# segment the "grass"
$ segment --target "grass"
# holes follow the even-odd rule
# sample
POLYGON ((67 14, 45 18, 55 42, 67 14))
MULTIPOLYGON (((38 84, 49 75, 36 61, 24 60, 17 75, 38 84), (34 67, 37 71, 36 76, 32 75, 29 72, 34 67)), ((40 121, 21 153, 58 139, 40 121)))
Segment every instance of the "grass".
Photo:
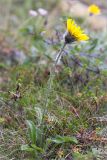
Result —
MULTIPOLYGON (((106 41, 107 31, 99 32, 94 32, 87 26, 87 31, 90 37, 89 41, 85 43, 75 43, 71 45, 67 45, 64 51, 60 63, 56 64, 55 72, 50 73, 54 62, 55 53, 58 53, 63 44, 61 40, 65 29, 62 25, 63 21, 60 22, 60 31, 53 28, 54 32, 54 37, 49 38, 46 34, 42 36, 41 34, 46 28, 45 23, 45 18, 40 16, 29 19, 23 20, 25 13, 22 13, 22 22, 16 30, 14 27, 10 28, 4 32, 0 33, 3 38, 1 44, 4 48, 8 48, 7 51, 11 55, 9 48, 17 48, 18 52, 23 51, 26 58, 21 63, 15 59, 14 64, 11 56, 5 60, 6 54, 0 64, 0 89, 0 142, 0 160, 20 159, 31 160, 35 159, 42 160, 64 160, 71 159, 78 160, 82 159, 86 160, 90 159, 102 159, 104 149, 103 149, 102 154, 95 149, 98 148, 106 148, 106 138, 100 133, 105 129, 106 117, 104 122, 103 116, 106 116, 107 108, 106 110, 107 97, 106 93, 107 89, 106 78, 107 75, 105 58, 107 53, 106 41), (101 121, 97 118, 101 117, 101 121), (6 43, 6 45, 2 44, 6 43)), ((33 2, 30 4, 23 2, 24 9, 28 11, 33 2)), ((11 10, 15 10, 16 5, 12 3, 10 7, 11 10)), ((1 55, 6 53, 1 50, 1 55)), ((13 13, 17 16, 20 13, 13 13)), ((10 13, 9 18, 11 18, 11 11, 10 13)))

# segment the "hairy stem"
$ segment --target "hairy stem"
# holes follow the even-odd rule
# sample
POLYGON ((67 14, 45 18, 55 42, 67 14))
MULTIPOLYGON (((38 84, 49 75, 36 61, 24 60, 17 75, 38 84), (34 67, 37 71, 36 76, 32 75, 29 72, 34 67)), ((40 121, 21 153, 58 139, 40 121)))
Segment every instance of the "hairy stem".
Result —
POLYGON ((56 59, 51 69, 50 70, 50 75, 47 86, 46 95, 45 100, 46 98, 45 103, 45 107, 43 113, 42 124, 43 122, 44 116, 47 112, 48 107, 49 103, 49 101, 52 89, 54 77, 55 77, 55 69, 57 64, 63 53, 63 51, 66 45, 66 43, 64 43, 58 54, 56 59))

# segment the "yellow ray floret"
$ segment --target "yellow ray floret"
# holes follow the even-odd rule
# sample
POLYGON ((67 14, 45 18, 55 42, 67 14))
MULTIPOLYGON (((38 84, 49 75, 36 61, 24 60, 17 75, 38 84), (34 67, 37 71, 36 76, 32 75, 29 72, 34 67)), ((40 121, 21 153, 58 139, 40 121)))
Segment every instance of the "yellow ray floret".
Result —
POLYGON ((78 24, 75 24, 74 20, 70 19, 67 19, 67 30, 71 36, 75 41, 85 41, 89 39, 88 35, 86 35, 82 29, 78 26, 76 25, 78 24))
POLYGON ((96 5, 93 4, 89 6, 88 10, 90 14, 92 14, 97 15, 101 13, 99 12, 101 12, 99 7, 96 5))

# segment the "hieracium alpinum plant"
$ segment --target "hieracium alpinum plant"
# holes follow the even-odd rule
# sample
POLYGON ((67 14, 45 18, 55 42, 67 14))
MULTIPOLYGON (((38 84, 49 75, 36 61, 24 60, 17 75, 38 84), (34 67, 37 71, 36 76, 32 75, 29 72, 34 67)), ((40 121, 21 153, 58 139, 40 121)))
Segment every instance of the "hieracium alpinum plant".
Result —
POLYGON ((49 103, 49 99, 51 98, 49 98, 51 93, 53 81, 55 76, 55 69, 57 64, 61 57, 62 57, 65 46, 74 42, 78 41, 78 42, 82 41, 86 41, 89 40, 89 36, 86 34, 85 34, 84 30, 80 29, 82 28, 76 24, 75 21, 69 18, 68 18, 66 22, 66 27, 67 29, 64 35, 63 44, 58 54, 57 53, 57 57, 51 69, 50 70, 50 75, 47 86, 46 96, 45 101, 46 99, 45 103, 45 107, 43 115, 44 118, 44 116, 47 112, 48 105, 49 103))

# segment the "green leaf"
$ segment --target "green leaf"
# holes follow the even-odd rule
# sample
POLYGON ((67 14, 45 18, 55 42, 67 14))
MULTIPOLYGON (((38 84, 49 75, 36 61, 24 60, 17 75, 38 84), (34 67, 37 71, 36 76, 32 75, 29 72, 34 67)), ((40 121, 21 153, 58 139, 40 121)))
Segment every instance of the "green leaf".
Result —
POLYGON ((0 68, 5 68, 5 70, 7 66, 6 65, 6 64, 0 62, 0 68))
POLYGON ((27 145, 22 145, 21 148, 22 151, 33 152, 34 150, 34 148, 33 148, 26 144, 27 145))
POLYGON ((64 142, 68 143, 66 142, 73 143, 77 144, 78 142, 76 138, 72 136, 73 137, 65 136, 63 137, 64 141, 64 142))
POLYGON ((39 146, 40 145, 43 143, 42 138, 42 131, 38 128, 36 128, 36 142, 39 146))
POLYGON ((27 120, 26 122, 29 129, 29 136, 31 140, 32 144, 36 144, 36 129, 35 125, 31 120, 27 120))
POLYGON ((92 160, 94 158, 92 153, 91 152, 87 152, 87 154, 83 154, 78 152, 74 152, 72 155, 74 160, 92 160))
POLYGON ((0 123, 4 123, 5 122, 5 118, 0 117, 0 123))
POLYGON ((40 125, 42 122, 43 113, 41 109, 42 108, 36 107, 35 106, 36 115, 37 113, 38 124, 40 125))
POLYGON ((98 41, 98 39, 94 39, 91 43, 90 46, 91 46, 89 50, 87 51, 92 52, 94 50, 97 45, 98 41))
POLYGON ((77 144, 78 142, 76 138, 75 137, 63 136, 57 136, 56 138, 48 139, 49 142, 53 142, 57 144, 68 143, 73 143, 77 144))
POLYGON ((33 144, 31 145, 32 147, 33 148, 37 151, 43 153, 43 149, 39 147, 37 147, 37 146, 33 144))
POLYGON ((27 143, 26 145, 22 145, 21 148, 22 151, 33 152, 33 151, 37 151, 41 153, 43 153, 43 149, 39 147, 35 146, 37 145, 31 144, 30 147, 27 143))

